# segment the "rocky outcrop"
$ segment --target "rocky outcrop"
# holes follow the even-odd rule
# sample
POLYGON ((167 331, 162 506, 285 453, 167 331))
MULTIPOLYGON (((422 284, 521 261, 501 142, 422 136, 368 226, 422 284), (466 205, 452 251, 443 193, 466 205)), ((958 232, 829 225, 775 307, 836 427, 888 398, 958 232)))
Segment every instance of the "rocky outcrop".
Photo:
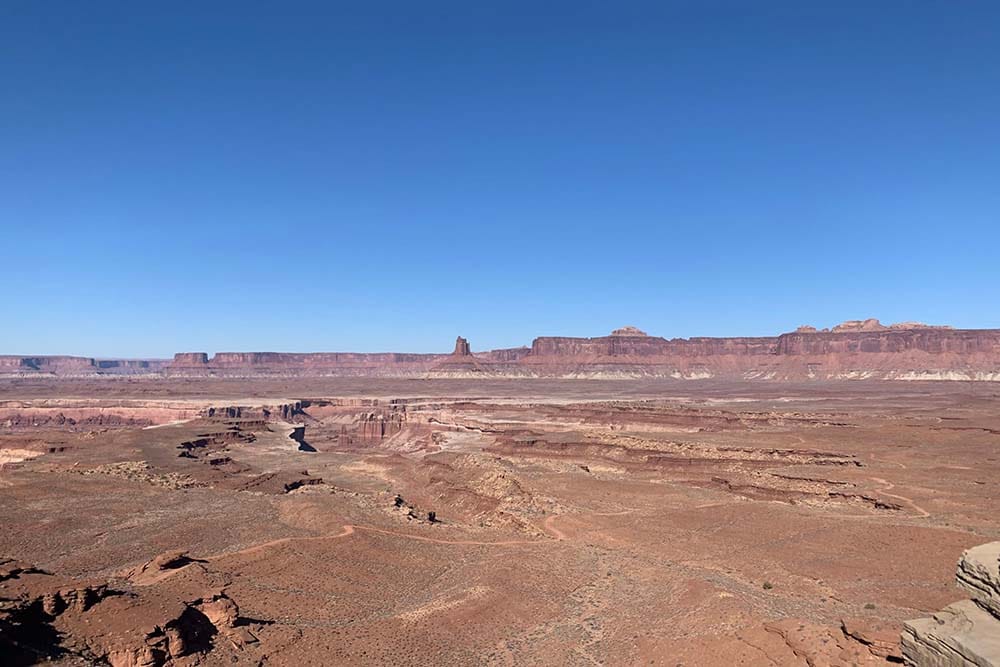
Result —
POLYGON ((884 331, 888 328, 880 324, 879 319, 870 318, 863 320, 849 320, 835 326, 830 330, 834 333, 859 332, 884 331))
POLYGON ((401 431, 406 421, 406 413, 405 406, 395 406, 388 410, 382 410, 360 414, 357 419, 357 437, 364 442, 378 442, 401 431))
POLYGON ((996 617, 1000 619, 1000 541, 985 544, 967 550, 960 559, 957 571, 957 580, 959 585, 971 594, 973 600, 996 617))
POLYGON ((994 667, 1000 664, 1000 621, 970 600, 964 600, 950 605, 930 617, 907 622, 902 633, 901 642, 906 663, 918 667, 994 667))
POLYGON ((0 427, 11 429, 49 427, 69 430, 101 428, 125 428, 144 427, 152 424, 151 419, 139 419, 113 414, 100 414, 79 418, 75 418, 59 412, 50 414, 24 414, 20 413, 4 414, 0 419, 0 427))
POLYGON ((453 356, 466 357, 472 355, 468 341, 462 337, 457 337, 455 347, 453 352, 453 356))
POLYGON ((934 330, 953 330, 954 327, 943 325, 930 325, 918 322, 909 321, 907 322, 902 322, 889 325, 888 329, 895 330, 929 329, 934 330))
POLYGON ((11 664, 32 664, 68 657, 82 664, 105 664, 114 667, 156 667, 175 664, 195 664, 225 638, 227 647, 239 648, 258 642, 249 624, 240 618, 238 606, 216 583, 216 576, 182 552, 167 552, 132 571, 121 588, 106 582, 83 581, 54 575, 15 561, 0 559, 0 655, 11 664))
POLYGON ((870 318, 864 320, 849 320, 833 327, 829 331, 833 333, 868 332, 903 330, 949 330, 953 327, 933 325, 929 325, 918 322, 901 322, 885 326, 878 319, 870 318))
POLYGON ((901 661, 902 657, 898 640, 899 632, 898 624, 892 624, 888 628, 885 624, 873 623, 871 619, 853 618, 843 618, 841 622, 841 629, 844 635, 865 646, 873 656, 895 662, 901 661))
POLYGON ((128 580, 137 585, 150 585, 165 578, 169 573, 187 566, 194 561, 185 550, 173 550, 162 553, 127 574, 128 580))
POLYGON ((197 416, 198 408, 182 401, 78 399, 52 399, 41 401, 0 401, 0 430, 14 430, 44 428, 56 428, 62 430, 92 430, 96 428, 131 428, 188 419, 197 416))
POLYGON ((304 414, 304 402, 300 401, 266 405, 246 406, 235 405, 221 406, 210 406, 201 412, 207 419, 222 420, 240 419, 245 420, 258 420, 262 423, 272 420, 290 422, 299 416, 304 414))
POLYGON ((957 581, 962 588, 972 594, 972 600, 963 600, 949 605, 931 617, 905 622, 901 638, 903 655, 907 664, 922 667, 1000 667, 1000 541, 968 549, 960 559, 957 570, 957 581))
POLYGON ((209 360, 208 354, 203 352, 191 352, 187 353, 176 353, 170 368, 177 369, 183 369, 187 368, 200 369, 207 365, 209 360))
POLYGON ((432 377, 473 377, 498 372, 502 366, 496 365, 490 366, 487 361, 472 353, 468 341, 462 337, 458 337, 452 354, 434 363, 427 374, 432 377))
POLYGON ((612 331, 610 336, 634 336, 645 337, 649 335, 641 330, 633 326, 626 326, 612 331))

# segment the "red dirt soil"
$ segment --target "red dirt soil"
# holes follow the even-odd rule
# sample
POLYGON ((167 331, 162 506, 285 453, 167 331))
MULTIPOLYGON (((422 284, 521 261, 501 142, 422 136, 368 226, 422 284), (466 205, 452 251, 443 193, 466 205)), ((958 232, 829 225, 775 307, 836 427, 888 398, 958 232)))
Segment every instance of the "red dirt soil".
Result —
MULTIPOLYGON (((992 383, 770 383, 652 380, 607 381, 332 378, 32 378, 0 379, 0 654, 3 664, 127 665, 481 664, 850 665, 898 662, 901 624, 964 597, 953 583, 956 558, 968 547, 1000 538, 1000 388, 992 383)), ((454 358, 472 354, 459 343, 454 358)))

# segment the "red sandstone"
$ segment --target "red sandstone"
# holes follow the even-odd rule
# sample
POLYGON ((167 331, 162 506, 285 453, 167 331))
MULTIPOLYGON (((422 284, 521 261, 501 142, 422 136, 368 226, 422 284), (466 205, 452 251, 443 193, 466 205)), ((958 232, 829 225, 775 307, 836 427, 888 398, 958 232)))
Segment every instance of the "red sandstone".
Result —
POLYGON ((688 379, 714 378, 752 380, 911 379, 1000 380, 1000 329, 966 330, 907 323, 885 326, 873 319, 846 322, 826 331, 807 326, 778 336, 670 339, 651 336, 634 327, 624 327, 600 338, 538 337, 528 347, 472 352, 468 340, 458 337, 452 354, 219 352, 213 356, 198 352, 177 353, 171 363, 160 360, 98 360, 80 357, 0 357, 0 373, 72 375, 105 374, 142 374, 261 376, 360 376, 415 377, 469 373, 516 377, 668 377, 688 379))

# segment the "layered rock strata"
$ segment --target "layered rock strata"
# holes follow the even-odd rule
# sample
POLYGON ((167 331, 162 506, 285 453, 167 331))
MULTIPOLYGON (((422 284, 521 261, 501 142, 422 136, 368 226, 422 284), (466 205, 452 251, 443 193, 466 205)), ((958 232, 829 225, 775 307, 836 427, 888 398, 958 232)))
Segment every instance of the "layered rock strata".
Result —
POLYGON ((0 373, 70 375, 140 373, 198 376, 357 376, 390 377, 478 376, 593 378, 657 377, 683 379, 773 380, 786 381, 821 380, 958 380, 1000 381, 1000 329, 964 330, 910 323, 884 325, 873 319, 846 322, 827 331, 805 326, 779 336, 669 339, 649 335, 634 327, 623 327, 606 336, 589 338, 548 336, 535 338, 530 347, 473 352, 468 341, 459 336, 451 354, 222 352, 212 356, 199 352, 178 353, 170 363, 153 360, 101 360, 73 357, 0 357, 0 373))
POLYGON ((916 619, 905 623, 901 639, 903 655, 907 664, 922 667, 1000 667, 1000 542, 993 542, 972 548, 963 553, 957 568, 957 582, 973 597, 949 605, 929 618, 916 619))

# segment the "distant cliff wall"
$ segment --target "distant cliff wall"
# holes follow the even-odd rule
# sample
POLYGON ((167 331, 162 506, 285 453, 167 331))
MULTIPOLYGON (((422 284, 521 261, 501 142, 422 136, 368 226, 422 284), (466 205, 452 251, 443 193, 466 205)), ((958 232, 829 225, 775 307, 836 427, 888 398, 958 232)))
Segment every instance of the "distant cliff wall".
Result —
POLYGON ((702 357, 727 354, 744 355, 773 354, 776 350, 777 338, 771 337, 749 338, 698 338, 669 340, 651 336, 626 336, 615 335, 595 338, 542 337, 534 339, 530 356, 535 359, 543 359, 549 357, 619 357, 623 356, 658 358, 689 357, 702 357))
POLYGON ((2 355, 0 359, 0 374, 51 374, 64 376, 101 374, 116 375, 127 375, 147 373, 159 373, 169 366, 171 362, 163 359, 96 359, 87 357, 63 356, 24 356, 2 355))
POLYGON ((952 353, 961 354, 987 354, 1000 353, 1000 330, 917 329, 871 332, 831 333, 795 333, 783 334, 777 338, 776 353, 784 355, 801 355, 805 354, 822 355, 837 353, 897 353, 916 351, 932 354, 952 353))
POLYGON ((876 320, 869 320, 865 327, 846 328, 838 332, 803 331, 774 337, 665 339, 661 338, 609 336, 594 338, 541 337, 532 342, 531 354, 519 360, 520 364, 551 374, 576 375, 648 375, 693 378, 771 379, 782 380, 844 379, 957 380, 1000 380, 1000 330, 962 330, 921 326, 913 328, 881 327, 876 320))
POLYGON ((65 375, 163 373, 172 375, 265 376, 300 376, 319 375, 409 377, 569 377, 592 378, 665 377, 689 379, 776 380, 977 380, 1000 381, 1000 330, 966 330, 907 323, 885 326, 873 319, 852 321, 820 331, 810 327, 772 337, 736 337, 671 339, 649 336, 634 327, 624 327, 607 336, 587 338, 543 336, 535 339, 530 347, 473 352, 469 341, 459 336, 450 354, 376 353, 337 353, 221 352, 212 356, 199 352, 178 353, 170 363, 159 360, 101 360, 64 356, 0 356, 0 373, 65 375))
POLYGON ((16 356, 6 355, 0 357, 0 372, 29 372, 33 371, 45 373, 65 373, 94 371, 97 367, 93 358, 66 356, 16 356))

